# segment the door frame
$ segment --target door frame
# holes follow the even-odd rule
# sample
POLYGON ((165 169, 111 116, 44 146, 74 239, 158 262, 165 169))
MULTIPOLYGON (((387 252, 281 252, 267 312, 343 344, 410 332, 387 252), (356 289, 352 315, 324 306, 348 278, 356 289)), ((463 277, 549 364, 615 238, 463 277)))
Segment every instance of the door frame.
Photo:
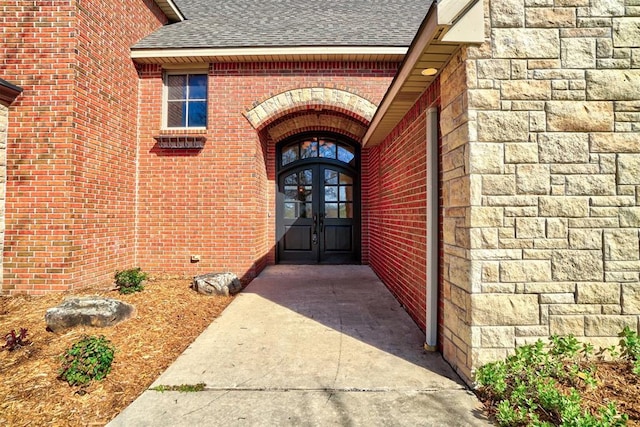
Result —
MULTIPOLYGON (((283 229, 284 225, 283 211, 284 209, 282 197, 280 193, 280 181, 285 174, 293 170, 307 166, 325 165, 340 168, 350 172, 354 175, 353 193, 353 207, 354 211, 353 224, 353 255, 350 260, 344 259, 323 261, 320 249, 317 261, 311 263, 305 260, 301 261, 284 261, 289 264, 359 264, 361 260, 361 219, 362 215, 361 184, 361 146, 357 141, 337 133, 322 131, 316 132, 306 132, 297 134, 280 141, 276 146, 276 153, 275 160, 276 164, 275 189, 276 194, 275 201, 276 218, 275 223, 275 258, 276 264, 282 263, 280 251, 281 240, 284 235, 283 229), (333 139, 342 144, 353 148, 355 156, 353 164, 349 164, 336 160, 319 157, 297 160, 282 167, 282 148, 294 142, 308 139, 313 137, 324 137, 333 139)), ((323 169, 318 166, 318 170, 323 169)))

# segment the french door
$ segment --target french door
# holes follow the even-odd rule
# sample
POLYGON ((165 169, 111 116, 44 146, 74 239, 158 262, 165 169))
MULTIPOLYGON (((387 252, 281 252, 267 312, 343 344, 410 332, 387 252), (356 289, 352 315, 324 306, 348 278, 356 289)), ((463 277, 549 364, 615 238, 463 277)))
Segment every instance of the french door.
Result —
MULTIPOLYGON (((304 145, 298 145, 297 161, 288 162, 278 175, 277 217, 278 239, 278 262, 285 263, 316 264, 314 263, 353 263, 359 261, 360 214, 358 179, 356 170, 347 163, 339 160, 337 150, 334 158, 321 157, 322 148, 330 143, 337 143, 332 140, 312 138, 318 152, 317 156, 305 157, 304 145)), ((345 154, 343 160, 352 156, 345 154)), ((355 155, 354 147, 349 147, 355 155)))

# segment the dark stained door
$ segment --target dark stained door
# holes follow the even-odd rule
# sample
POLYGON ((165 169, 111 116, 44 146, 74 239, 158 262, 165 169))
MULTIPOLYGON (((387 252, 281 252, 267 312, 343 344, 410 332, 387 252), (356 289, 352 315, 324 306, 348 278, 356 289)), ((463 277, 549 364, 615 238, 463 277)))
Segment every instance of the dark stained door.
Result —
POLYGON ((285 146, 281 152, 280 165, 284 164, 278 176, 277 220, 278 254, 278 262, 283 263, 313 264, 318 263, 336 264, 341 263, 354 263, 359 261, 360 237, 358 174, 355 165, 356 148, 351 146, 339 156, 341 145, 332 139, 312 137, 285 146), (288 150, 292 145, 296 147, 296 154, 286 158, 288 150))

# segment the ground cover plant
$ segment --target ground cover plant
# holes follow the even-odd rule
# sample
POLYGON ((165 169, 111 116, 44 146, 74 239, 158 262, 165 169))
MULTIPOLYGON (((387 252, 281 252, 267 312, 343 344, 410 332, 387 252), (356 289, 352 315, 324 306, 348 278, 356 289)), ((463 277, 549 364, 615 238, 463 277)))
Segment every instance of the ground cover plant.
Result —
POLYGON ((547 346, 541 341, 517 348, 514 354, 503 361, 499 361, 482 366, 476 373, 479 394, 489 413, 500 426, 563 426, 572 427, 640 425, 640 341, 636 332, 626 327, 620 334, 620 345, 597 351, 589 343, 581 343, 573 336, 561 337, 552 335, 547 346))
POLYGON ((121 294, 128 294, 144 290, 143 282, 148 278, 148 275, 139 268, 134 268, 116 272, 114 277, 116 286, 121 294))
POLYGON ((145 283, 145 291, 121 295, 110 284, 101 289, 89 289, 43 296, 0 296, 0 333, 15 330, 16 336, 20 336, 20 328, 28 329, 28 342, 13 351, 0 351, 0 426, 45 425, 68 426, 103 426, 150 386, 166 368, 211 322, 228 304, 233 298, 204 296, 190 289, 191 279, 150 277, 145 283), (68 295, 96 295, 118 299, 136 306, 136 316, 111 328, 78 327, 58 334, 47 332, 44 316, 47 309, 57 305, 68 295), (99 337, 103 335, 112 345, 115 350, 110 372, 102 380, 71 386, 65 380, 58 378, 63 362, 61 358, 86 335, 99 337))

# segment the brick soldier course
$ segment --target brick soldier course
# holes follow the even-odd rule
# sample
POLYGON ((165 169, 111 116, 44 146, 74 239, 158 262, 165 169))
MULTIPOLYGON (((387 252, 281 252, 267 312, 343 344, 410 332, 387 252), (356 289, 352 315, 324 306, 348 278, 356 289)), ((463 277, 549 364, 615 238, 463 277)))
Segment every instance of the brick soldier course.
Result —
POLYGON ((516 346, 555 334, 572 334, 600 345, 610 345, 624 325, 638 330, 640 317, 640 5, 633 0, 492 0, 473 3, 388 1, 330 1, 322 7, 292 0, 285 11, 277 1, 265 1, 249 15, 241 2, 229 1, 212 8, 207 2, 156 1, 110 2, 73 0, 36 5, 16 0, 3 3, 0 78, 25 89, 14 102, 0 107, 0 149, 6 152, 7 170, 2 292, 39 294, 109 281, 115 270, 137 265, 148 271, 192 275, 228 269, 247 282, 277 260, 278 143, 306 132, 329 132, 360 144, 360 262, 370 265, 422 329, 437 329, 437 347, 467 381, 480 364, 508 355, 516 346), (207 120, 205 129, 167 128, 163 120, 165 74, 195 72, 207 74, 207 120), (438 111, 438 140, 429 140, 429 113, 438 111), (430 235, 439 236, 435 258, 428 258, 430 235), (427 201, 436 199, 438 217, 429 219, 427 201), (439 182, 428 188, 427 177, 438 166, 439 182), (432 278, 437 288, 436 301, 428 303, 432 278), (436 77, 422 77, 422 68, 436 67, 436 77), (427 147, 438 144, 438 159, 431 158, 427 147))

